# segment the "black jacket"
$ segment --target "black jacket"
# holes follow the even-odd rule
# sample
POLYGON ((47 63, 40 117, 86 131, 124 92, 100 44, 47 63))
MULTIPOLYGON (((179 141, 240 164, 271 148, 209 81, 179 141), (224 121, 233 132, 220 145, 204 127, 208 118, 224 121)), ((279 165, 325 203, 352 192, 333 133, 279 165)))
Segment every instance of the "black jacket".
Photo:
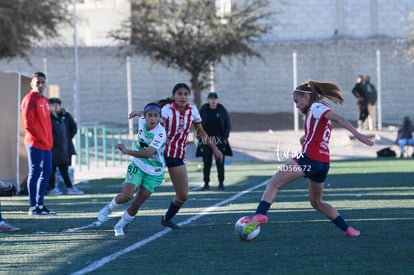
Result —
POLYGON ((66 131, 68 142, 68 153, 69 159, 72 155, 76 155, 76 152, 75 147, 73 143, 73 139, 77 133, 77 125, 70 113, 64 111, 60 116, 64 123, 66 127, 66 131))
MULTIPOLYGON (((217 106, 217 110, 219 114, 220 130, 221 134, 223 135, 219 137, 224 141, 224 146, 221 148, 219 147, 225 155, 230 156, 234 155, 233 154, 231 147, 228 140, 230 134, 231 128, 230 116, 225 108, 222 104, 218 103, 217 106)), ((209 104, 207 103, 201 106, 199 113, 200 112, 201 119, 203 120, 202 125, 205 131, 206 127, 209 122, 207 119, 207 115, 209 108, 209 104)), ((200 141, 196 152, 196 157, 200 157, 202 154, 200 149, 201 149, 202 144, 200 141)))
POLYGON ((53 141, 52 155, 53 153, 53 165, 67 164, 69 163, 68 146, 68 140, 67 138, 66 127, 62 119, 50 113, 52 125, 53 141))

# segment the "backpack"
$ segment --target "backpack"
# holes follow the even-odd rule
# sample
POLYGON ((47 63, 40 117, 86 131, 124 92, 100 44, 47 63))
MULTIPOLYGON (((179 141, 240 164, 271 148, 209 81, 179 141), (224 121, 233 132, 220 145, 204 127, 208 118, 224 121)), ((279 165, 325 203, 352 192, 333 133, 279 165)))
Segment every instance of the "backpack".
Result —
POLYGON ((390 150, 392 149, 389 147, 387 147, 382 149, 378 151, 377 152, 377 156, 378 158, 383 157, 391 157, 395 158, 396 156, 396 154, 394 150, 390 150))

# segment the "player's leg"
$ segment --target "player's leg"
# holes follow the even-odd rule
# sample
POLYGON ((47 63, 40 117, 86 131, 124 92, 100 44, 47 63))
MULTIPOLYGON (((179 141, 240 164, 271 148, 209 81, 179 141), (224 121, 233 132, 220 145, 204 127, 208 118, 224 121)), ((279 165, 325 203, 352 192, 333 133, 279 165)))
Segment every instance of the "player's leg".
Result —
POLYGON ((279 189, 288 184, 300 178, 304 177, 304 174, 295 160, 291 160, 282 166, 278 167, 277 171, 267 184, 266 188, 262 196, 262 198, 256 210, 256 214, 252 217, 252 221, 247 224, 244 228, 243 233, 245 234, 249 234, 262 224, 267 223, 267 212, 274 201, 278 193, 279 189))
POLYGON ((103 222, 107 221, 108 219, 108 215, 114 211, 121 208, 121 206, 130 200, 133 196, 134 195, 136 186, 134 184, 125 182, 123 184, 123 189, 122 193, 117 194, 111 201, 111 202, 105 205, 99 212, 97 217, 98 221, 103 222))
POLYGON ((115 226, 114 228, 115 234, 115 236, 122 236, 126 233, 124 233, 124 228, 133 220, 139 209, 146 200, 151 196, 151 192, 142 186, 138 188, 138 191, 133 201, 126 211, 124 211, 123 216, 122 214, 121 218, 115 226))
MULTIPOLYGON (((115 231, 115 236, 120 236, 124 235, 123 228, 127 225, 132 221, 142 205, 151 195, 164 181, 164 174, 160 175, 149 175, 142 172, 143 177, 142 180, 142 184, 137 188, 138 190, 133 201, 130 206, 123 214, 120 220, 116 225, 114 229, 115 231)), ((138 183, 135 184, 138 186, 138 183)))
POLYGON ((107 221, 109 214, 115 210, 120 208, 122 204, 124 204, 130 200, 134 195, 136 188, 141 185, 143 175, 140 169, 132 162, 128 166, 128 167, 125 179, 123 185, 123 189, 122 193, 116 195, 109 204, 105 205, 105 207, 100 210, 97 217, 99 222, 103 222, 107 221))
POLYGON ((314 208, 318 211, 323 214, 342 230, 344 231, 346 236, 350 237, 354 237, 359 236, 360 232, 350 227, 339 213, 333 206, 328 203, 324 202, 322 198, 324 186, 324 182, 319 182, 309 179, 308 184, 309 196, 309 200, 313 208, 314 208))
POLYGON ((161 224, 165 226, 169 227, 173 229, 179 229, 180 227, 174 223, 170 221, 177 213, 183 204, 184 204, 188 197, 189 188, 188 177, 185 164, 177 166, 167 168, 168 169, 171 180, 175 190, 176 196, 170 204, 169 208, 164 216, 162 217, 161 224))

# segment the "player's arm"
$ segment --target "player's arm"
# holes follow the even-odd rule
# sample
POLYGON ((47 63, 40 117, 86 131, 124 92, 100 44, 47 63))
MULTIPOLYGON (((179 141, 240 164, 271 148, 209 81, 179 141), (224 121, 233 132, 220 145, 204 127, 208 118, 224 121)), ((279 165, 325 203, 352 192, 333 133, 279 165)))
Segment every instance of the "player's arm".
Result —
POLYGON ((121 151, 125 154, 135 157, 140 158, 148 158, 153 155, 156 151, 156 148, 149 146, 148 146, 146 150, 142 151, 138 151, 132 150, 127 149, 123 144, 117 144, 115 147, 115 149, 119 149, 121 151))
POLYGON ((202 140, 206 142, 212 150, 215 157, 215 158, 221 162, 222 162, 223 158, 223 154, 222 153, 217 147, 214 143, 212 143, 206 132, 204 130, 201 124, 202 123, 193 123, 194 126, 196 131, 197 135, 201 136, 202 140))
POLYGON ((339 124, 353 134, 354 137, 356 138, 361 142, 369 146, 371 146, 374 144, 370 137, 367 136, 361 133, 356 129, 352 126, 352 124, 331 110, 332 111, 329 111, 324 115, 326 119, 337 122, 339 124))
POLYGON ((143 111, 131 111, 131 113, 129 115, 129 119, 131 119, 137 116, 139 117, 143 116, 143 111))

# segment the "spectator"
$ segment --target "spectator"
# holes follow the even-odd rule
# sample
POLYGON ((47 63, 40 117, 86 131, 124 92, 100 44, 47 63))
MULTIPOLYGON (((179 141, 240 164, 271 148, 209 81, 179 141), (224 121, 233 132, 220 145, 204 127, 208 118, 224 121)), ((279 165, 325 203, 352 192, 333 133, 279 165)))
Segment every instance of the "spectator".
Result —
POLYGON ((58 168, 66 186, 68 195, 79 195, 84 194, 84 192, 75 187, 72 182, 69 175, 68 170, 69 163, 68 144, 70 141, 68 139, 66 126, 63 119, 59 114, 60 112, 61 100, 58 98, 49 98, 50 111, 50 115, 52 124, 53 140, 53 148, 52 150, 53 154, 52 171, 49 183, 49 194, 54 195, 61 195, 62 193, 56 185, 55 180, 56 169, 58 168))
MULTIPOLYGON (((396 142, 400 147, 400 158, 404 157, 405 146, 414 146, 413 132, 414 130, 413 125, 411 119, 407 116, 406 115, 403 119, 402 125, 399 127, 398 134, 396 142)), ((414 151, 411 156, 414 157, 414 151)))
MULTIPOLYGON (((208 102, 201 107, 200 111, 200 115, 202 119, 202 126, 212 143, 216 144, 217 148, 223 153, 223 162, 216 162, 219 183, 218 190, 224 190, 224 181, 225 177, 224 160, 224 155, 233 156, 232 151, 228 140, 231 128, 230 116, 224 106, 218 102, 218 96, 216 92, 210 92, 208 95, 208 102)), ((209 182, 210 180, 210 173, 212 165, 213 153, 210 147, 206 143, 206 142, 200 139, 196 153, 196 157, 202 156, 203 160, 203 176, 204 186, 201 190, 210 190, 209 182)))
POLYGON ((77 154, 76 153, 75 147, 73 143, 73 139, 77 133, 77 125, 71 114, 64 109, 66 108, 60 107, 59 114, 59 115, 62 119, 66 127, 66 131, 68 143, 68 148, 69 166, 73 165, 72 164, 72 156, 77 154))
POLYGON ((52 151, 53 141, 52 130, 48 99, 42 94, 46 86, 46 75, 41 72, 37 72, 32 75, 31 84, 32 89, 23 99, 21 105, 22 118, 24 123, 25 133, 24 143, 28 154, 28 162, 29 170, 27 182, 27 186, 30 206, 29 209, 29 215, 50 215, 57 213, 49 210, 44 204, 44 197, 50 178, 52 167, 52 151))
POLYGON ((368 74, 365 78, 365 82, 364 84, 367 102, 367 107, 368 115, 367 119, 368 125, 368 129, 371 131, 377 129, 376 110, 377 92, 376 87, 370 82, 371 78, 368 74))
POLYGON ((354 86, 352 90, 353 95, 355 96, 357 100, 358 110, 358 128, 360 131, 363 127, 363 124, 368 116, 367 101, 364 85, 364 79, 363 75, 358 75, 356 84, 354 86))

